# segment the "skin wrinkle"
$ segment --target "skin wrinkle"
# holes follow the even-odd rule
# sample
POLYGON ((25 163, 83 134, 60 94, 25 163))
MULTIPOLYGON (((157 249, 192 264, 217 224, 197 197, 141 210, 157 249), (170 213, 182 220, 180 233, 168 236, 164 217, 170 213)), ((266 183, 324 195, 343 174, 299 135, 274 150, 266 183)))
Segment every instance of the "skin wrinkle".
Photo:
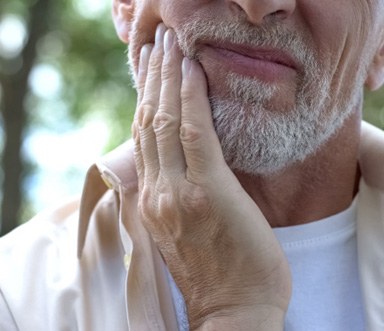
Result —
MULTIPOLYGON (((378 50, 379 45, 378 41, 384 26, 382 17, 384 5, 381 1, 340 0, 340 2, 327 1, 323 2, 297 2, 295 12, 284 21, 270 20, 269 23, 280 23, 287 30, 305 40, 305 44, 315 55, 316 60, 334 82, 344 80, 344 88, 338 89, 329 88, 329 97, 334 100, 347 100, 350 93, 348 86, 354 79, 356 72, 348 68, 359 65, 361 49, 369 45, 372 54, 378 50), (348 38, 356 41, 349 44, 350 52, 344 51, 347 57, 342 59, 343 48, 339 44, 348 38), (344 63, 345 70, 351 72, 350 76, 336 70, 337 66, 344 63), (369 28, 374 35, 362 38, 365 32, 360 26, 369 28), (380 31, 380 35, 376 35, 372 32, 380 31), (370 17, 365 13, 368 7, 370 17), (369 24, 372 14, 375 18, 369 24), (327 16, 326 10, 331 10, 327 16), (356 26, 356 17, 359 22, 356 26)), ((260 207, 271 224, 285 224, 297 218, 308 221, 328 216, 345 208, 349 205, 351 197, 349 188, 339 193, 338 198, 328 202, 326 198, 332 190, 329 185, 336 181, 341 185, 342 181, 355 176, 355 166, 349 166, 344 162, 344 168, 338 176, 333 175, 336 171, 329 169, 328 164, 333 166, 344 158, 331 153, 333 146, 338 143, 334 133, 316 150, 306 157, 304 161, 288 164, 279 171, 265 175, 248 175, 238 170, 233 171, 244 187, 251 183, 247 190, 251 197, 260 207), (286 200, 294 200, 296 196, 314 195, 301 179, 303 171, 311 172, 317 164, 321 169, 321 164, 327 165, 327 169, 323 169, 324 179, 317 189, 316 200, 322 200, 323 205, 311 202, 309 197, 306 205, 311 205, 314 211, 308 217, 298 208, 296 214, 287 215, 282 205, 275 201, 280 192, 285 192, 286 200), (264 201, 259 201, 262 194, 261 190, 254 191, 252 187, 268 186, 275 177, 280 180, 280 185, 264 201), (286 182, 291 182, 289 191, 285 191, 286 182)), ((176 30, 187 21, 192 21, 199 18, 213 23, 219 18, 227 23, 236 21, 248 26, 247 18, 248 12, 244 11, 238 17, 234 11, 230 12, 226 2, 217 0, 197 1, 177 0, 141 0, 136 3, 138 9, 131 27, 130 40, 130 57, 135 60, 130 62, 137 70, 138 55, 142 46, 147 43, 152 43, 156 24, 161 20, 170 28, 176 30)), ((360 134, 357 124, 361 110, 359 100, 362 90, 364 77, 362 77, 359 90, 354 100, 349 100, 351 117, 345 115, 345 119, 354 129, 349 129, 346 124, 341 126, 342 140, 360 134)), ((214 65, 210 68, 201 57, 200 61, 209 83, 210 95, 218 90, 229 92, 224 73, 220 72, 221 68, 214 65)), ((285 106, 294 99, 294 93, 286 87, 300 85, 302 80, 299 78, 290 85, 288 79, 283 87, 279 84, 279 94, 272 98, 269 106, 274 107, 273 111, 278 111, 280 106, 285 106)), ((369 84, 381 85, 376 74, 377 68, 372 68, 369 84)), ((346 147, 349 158, 356 150, 355 146, 351 144, 346 147)), ((293 140, 300 135, 297 130, 287 130, 293 140)), ((328 116, 330 107, 325 107, 319 119, 328 116)), ((324 102, 331 105, 328 96, 324 102)), ((366 68, 360 68, 363 76, 366 68)), ((268 131, 264 128, 258 129, 263 132, 268 131)), ((338 115, 335 120, 342 121, 338 115)), ((368 55, 367 63, 371 60, 368 55)))
POLYGON ((326 117, 323 112, 330 89, 331 82, 330 78, 320 74, 320 65, 315 62, 315 55, 309 52, 309 47, 295 36, 279 28, 274 25, 265 29, 254 28, 249 30, 243 25, 217 21, 202 22, 202 20, 194 18, 192 22, 188 22, 177 29, 180 45, 184 53, 190 57, 199 59, 199 51, 196 45, 201 39, 230 41, 234 43, 247 44, 258 46, 271 45, 278 48, 290 51, 303 65, 307 74, 311 72, 311 76, 301 77, 302 85, 297 88, 296 105, 293 109, 285 110, 283 115, 269 110, 266 104, 272 98, 270 94, 274 86, 270 88, 254 79, 254 97, 250 96, 249 79, 233 74, 227 76, 228 85, 233 88, 233 76, 237 76, 236 87, 229 100, 211 95, 211 103, 215 127, 222 145, 225 158, 231 169, 252 175, 267 175, 272 174, 295 162, 304 160, 307 156, 313 153, 340 127, 351 112, 355 103, 353 97, 357 92, 366 76, 366 68, 358 72, 356 79, 357 83, 353 87, 346 98, 331 108, 330 114, 326 117), (235 95, 246 95, 246 99, 235 99, 235 95))
POLYGON ((326 117, 323 112, 331 88, 330 78, 320 72, 320 64, 316 63, 315 56, 310 50, 309 46, 296 35, 275 24, 261 28, 250 27, 239 22, 207 21, 194 17, 188 22, 175 29, 182 50, 188 57, 199 59, 200 55, 197 44, 205 39, 230 41, 234 43, 249 44, 257 46, 269 45, 289 51, 304 67, 304 73, 299 72, 298 85, 296 92, 296 105, 280 111, 284 113, 279 115, 279 109, 270 111, 268 103, 279 91, 276 85, 272 85, 232 73, 225 78, 230 91, 228 97, 210 95, 210 99, 216 130, 222 145, 224 156, 231 169, 252 175, 270 175, 293 163, 304 160, 308 155, 312 154, 340 127, 351 112, 355 103, 354 101, 348 108, 347 105, 366 75, 365 69, 358 74, 357 84, 351 89, 350 96, 332 106, 326 117), (344 109, 341 117, 339 109, 344 109))

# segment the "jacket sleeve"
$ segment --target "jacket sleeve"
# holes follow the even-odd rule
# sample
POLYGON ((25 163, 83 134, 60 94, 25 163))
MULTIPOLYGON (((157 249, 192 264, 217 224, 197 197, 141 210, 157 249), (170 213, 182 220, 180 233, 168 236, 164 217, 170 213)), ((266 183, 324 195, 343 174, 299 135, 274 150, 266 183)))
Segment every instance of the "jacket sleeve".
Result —
POLYGON ((0 330, 15 331, 19 330, 18 329, 16 323, 5 299, 3 293, 0 288, 0 330))

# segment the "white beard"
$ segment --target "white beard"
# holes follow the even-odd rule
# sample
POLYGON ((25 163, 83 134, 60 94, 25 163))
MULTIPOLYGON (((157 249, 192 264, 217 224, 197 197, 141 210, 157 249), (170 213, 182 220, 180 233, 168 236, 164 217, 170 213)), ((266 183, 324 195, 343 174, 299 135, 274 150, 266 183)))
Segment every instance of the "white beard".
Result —
POLYGON ((214 125, 221 144, 225 160, 231 169, 250 175, 271 175, 294 163, 302 161, 317 151, 342 125, 359 100, 367 69, 363 64, 360 71, 356 75, 355 84, 344 97, 336 101, 330 100, 331 88, 331 76, 315 61, 315 56, 308 46, 295 34, 285 31, 282 27, 274 25, 262 28, 237 23, 202 21, 195 17, 176 30, 180 46, 184 54, 191 58, 199 59, 199 53, 195 46, 197 42, 205 39, 252 45, 260 47, 265 46, 275 47, 289 52, 303 65, 304 70, 297 85, 294 104, 289 109, 273 109, 269 106, 274 99, 282 98, 276 85, 261 82, 256 79, 228 73, 226 85, 228 90, 227 96, 218 96, 210 94, 210 101, 214 125))
POLYGON ((278 88, 270 86, 250 78, 236 78, 233 84, 233 76, 229 75, 228 79, 234 95, 243 96, 239 98, 234 98, 227 100, 211 97, 210 99, 214 124, 222 147, 225 159, 232 170, 236 170, 251 175, 266 175, 274 173, 295 162, 302 161, 317 150, 341 125, 350 111, 341 114, 335 110, 324 116, 324 108, 328 100, 327 82, 317 82, 318 91, 315 99, 308 97, 310 86, 301 86, 294 105, 292 109, 282 111, 270 109, 267 104, 272 98, 277 97, 280 92, 278 88))
MULTIPOLYGON (((256 27, 239 18, 237 22, 224 22, 220 18, 207 20, 194 16, 189 21, 175 29, 181 49, 185 56, 199 60, 200 55, 196 45, 203 40, 227 41, 236 44, 244 44, 256 47, 272 47, 286 51, 294 57, 304 68, 298 75, 293 103, 283 109, 277 109, 272 106, 273 102, 282 98, 277 85, 264 83, 254 78, 241 76, 234 73, 228 73, 226 77, 227 94, 215 95, 210 91, 209 95, 214 125, 222 147, 224 157, 230 169, 250 175, 271 175, 297 162, 301 162, 314 153, 341 127, 359 101, 368 66, 363 64, 356 74, 353 86, 342 96, 331 98, 331 75, 318 62, 311 46, 304 42, 304 37, 289 31, 277 23, 256 27)), ((132 58, 128 58, 133 69, 132 58)))

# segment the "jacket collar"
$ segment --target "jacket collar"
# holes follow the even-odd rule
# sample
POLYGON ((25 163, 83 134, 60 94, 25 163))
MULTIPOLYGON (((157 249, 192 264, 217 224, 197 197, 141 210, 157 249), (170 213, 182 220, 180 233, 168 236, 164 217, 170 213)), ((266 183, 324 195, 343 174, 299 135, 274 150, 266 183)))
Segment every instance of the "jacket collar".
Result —
POLYGON ((360 153, 359 162, 363 178, 368 186, 384 191, 384 131, 366 122, 362 122, 360 153))

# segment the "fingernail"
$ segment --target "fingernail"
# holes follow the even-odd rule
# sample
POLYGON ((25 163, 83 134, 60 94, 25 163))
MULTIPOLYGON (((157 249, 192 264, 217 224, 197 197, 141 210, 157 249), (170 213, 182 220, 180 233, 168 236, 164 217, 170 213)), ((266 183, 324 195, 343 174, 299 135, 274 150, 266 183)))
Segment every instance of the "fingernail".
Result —
POLYGON ((191 68, 192 62, 191 60, 186 57, 184 57, 182 64, 182 73, 183 77, 185 77, 189 76, 191 68))
POLYGON ((169 29, 168 29, 165 34, 164 39, 164 51, 167 52, 173 47, 175 36, 173 31, 169 29))
POLYGON ((139 67, 139 72, 141 72, 147 67, 149 60, 152 47, 151 45, 147 44, 143 46, 140 52, 139 67))
POLYGON ((157 44, 161 44, 163 41, 164 35, 166 28, 164 24, 162 23, 161 23, 157 26, 155 38, 155 43, 157 44))

